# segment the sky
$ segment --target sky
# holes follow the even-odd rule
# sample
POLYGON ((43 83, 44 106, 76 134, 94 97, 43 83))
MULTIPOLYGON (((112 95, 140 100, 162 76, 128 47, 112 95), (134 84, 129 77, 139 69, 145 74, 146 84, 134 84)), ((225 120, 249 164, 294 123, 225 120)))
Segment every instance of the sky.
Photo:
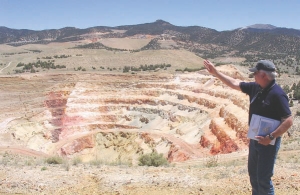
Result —
POLYGON ((34 30, 57 29, 68 27, 75 27, 81 29, 98 26, 106 26, 113 27, 117 26, 150 23, 154 22, 159 19, 163 20, 177 26, 199 26, 214 29, 218 31, 230 30, 255 24, 270 24, 278 27, 282 27, 300 29, 300 0, 0 0, 0 26, 3 26, 14 29, 27 29, 34 30))

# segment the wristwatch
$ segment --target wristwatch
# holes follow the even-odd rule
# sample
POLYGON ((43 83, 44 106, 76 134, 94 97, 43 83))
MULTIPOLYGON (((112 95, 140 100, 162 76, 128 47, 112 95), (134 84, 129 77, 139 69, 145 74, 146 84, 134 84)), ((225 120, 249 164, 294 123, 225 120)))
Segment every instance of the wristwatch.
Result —
POLYGON ((268 135, 271 141, 272 140, 274 139, 274 136, 271 134, 268 135))

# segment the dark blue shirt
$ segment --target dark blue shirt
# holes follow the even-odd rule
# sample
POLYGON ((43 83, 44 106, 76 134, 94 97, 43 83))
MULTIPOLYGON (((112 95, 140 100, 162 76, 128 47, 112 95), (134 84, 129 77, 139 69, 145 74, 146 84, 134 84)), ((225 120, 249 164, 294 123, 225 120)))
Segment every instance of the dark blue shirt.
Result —
POLYGON ((275 80, 274 80, 270 83, 271 84, 264 89, 262 89, 257 83, 253 82, 241 82, 240 85, 241 91, 249 95, 250 104, 249 109, 249 119, 248 123, 250 123, 252 114, 255 114, 266 117, 281 121, 282 118, 287 117, 291 115, 291 112, 289 106, 289 102, 288 98, 286 94, 279 85, 276 84, 275 80))

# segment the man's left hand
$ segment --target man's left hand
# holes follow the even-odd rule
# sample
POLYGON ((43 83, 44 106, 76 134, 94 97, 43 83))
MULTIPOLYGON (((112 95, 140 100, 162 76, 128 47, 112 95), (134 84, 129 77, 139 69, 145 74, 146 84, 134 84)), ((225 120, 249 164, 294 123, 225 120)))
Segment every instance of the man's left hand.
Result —
POLYGON ((259 144, 265 145, 265 146, 269 145, 272 140, 267 136, 263 137, 264 136, 256 136, 257 139, 259 144))

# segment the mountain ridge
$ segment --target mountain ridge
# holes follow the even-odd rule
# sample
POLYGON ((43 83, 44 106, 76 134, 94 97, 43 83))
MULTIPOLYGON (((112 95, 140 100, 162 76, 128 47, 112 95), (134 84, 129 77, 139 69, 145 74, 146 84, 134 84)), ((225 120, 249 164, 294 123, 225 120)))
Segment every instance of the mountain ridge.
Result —
POLYGON ((219 31, 209 28, 198 26, 177 26, 163 20, 156 20, 155 22, 131 25, 125 25, 113 27, 103 26, 98 26, 82 29, 74 27, 67 27, 59 29, 54 29, 37 31, 25 29, 18 30, 5 27, 0 27, 0 44, 8 44, 13 46, 17 46, 27 44, 46 44, 52 42, 63 42, 83 40, 88 36, 92 36, 96 34, 101 34, 100 38, 122 38, 143 35, 149 35, 161 39, 171 39, 179 43, 180 41, 180 48, 185 49, 206 57, 213 57, 223 55, 234 55, 246 57, 249 52, 256 55, 267 54, 274 58, 279 55, 282 59, 292 54, 296 59, 300 59, 300 30, 278 27, 268 24, 256 24, 245 27, 227 31, 219 31))
MULTIPOLYGON (((150 24, 155 23, 159 24, 172 26, 176 26, 164 20, 160 19, 157 20, 153 22, 144 23, 136 24, 119 25, 114 27, 110 26, 94 26, 86 28, 78 28, 74 26, 68 26, 61 28, 53 28, 40 30, 26 29, 22 29, 12 28, 5 26, 0 26, 0 28, 4 28, 16 30, 27 30, 34 31, 57 30, 61 30, 66 28, 83 30, 84 29, 96 28, 100 27, 109 28, 116 28, 132 26, 144 24, 150 24)), ((281 28, 288 29, 299 30, 300 32, 300 29, 291 28, 283 27, 278 27, 271 24, 256 23, 256 24, 249 25, 244 27, 238 27, 234 29, 238 29, 246 28, 263 29, 270 29, 281 28)), ((180 26, 183 27, 202 27, 197 25, 193 25, 191 26, 180 26)), ((221 31, 217 31, 219 32, 228 31, 232 31, 230 30, 225 30, 221 31)), ((214 28, 204 27, 203 28, 213 29, 214 28)))

